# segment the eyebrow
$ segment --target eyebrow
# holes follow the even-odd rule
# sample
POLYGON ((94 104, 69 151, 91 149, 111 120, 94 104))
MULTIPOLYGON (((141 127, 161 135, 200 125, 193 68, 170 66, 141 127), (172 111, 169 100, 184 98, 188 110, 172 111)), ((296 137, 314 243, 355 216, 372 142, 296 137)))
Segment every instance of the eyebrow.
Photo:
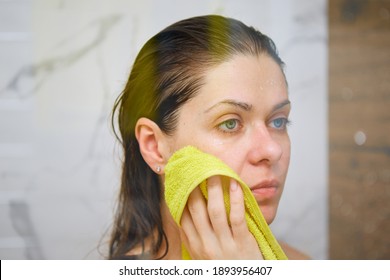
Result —
MULTIPOLYGON (((252 105, 244 102, 237 101, 237 100, 228 99, 217 103, 206 110, 205 109, 204 113, 207 113, 212 110, 222 105, 229 105, 233 106, 238 107, 246 111, 250 111, 252 109, 252 105)), ((278 110, 284 107, 285 106, 289 105, 292 103, 288 100, 286 100, 282 102, 275 105, 272 110, 273 112, 278 110)))
POLYGON ((272 111, 276 111, 284 107, 285 106, 289 105, 291 104, 290 100, 286 100, 282 102, 278 104, 277 104, 274 106, 272 111))
POLYGON ((237 100, 228 99, 217 103, 218 104, 215 104, 203 112, 206 113, 207 113, 213 109, 222 105, 229 105, 233 106, 238 107, 246 111, 250 111, 252 109, 252 105, 249 104, 244 102, 237 101, 237 100))

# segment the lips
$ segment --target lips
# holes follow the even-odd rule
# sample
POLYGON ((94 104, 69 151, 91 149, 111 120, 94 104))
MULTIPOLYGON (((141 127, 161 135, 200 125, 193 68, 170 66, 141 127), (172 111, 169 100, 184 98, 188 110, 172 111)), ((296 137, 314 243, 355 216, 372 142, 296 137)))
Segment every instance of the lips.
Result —
POLYGON ((274 198, 277 194, 279 184, 277 180, 265 180, 260 183, 251 187, 250 188, 257 201, 260 201, 274 198))

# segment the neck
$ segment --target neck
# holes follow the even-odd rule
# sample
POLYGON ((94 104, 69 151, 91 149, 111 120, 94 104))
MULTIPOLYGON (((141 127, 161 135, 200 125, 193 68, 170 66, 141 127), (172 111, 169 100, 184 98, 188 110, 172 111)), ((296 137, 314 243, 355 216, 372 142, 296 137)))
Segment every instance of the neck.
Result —
MULTIPOLYGON (((182 258, 181 253, 181 241, 180 236, 179 229, 170 213, 168 208, 164 200, 163 200, 161 204, 161 212, 163 224, 164 231, 166 235, 168 242, 169 246, 168 251, 166 255, 163 259, 169 260, 170 259, 175 259, 177 260, 182 258)), ((162 256, 166 250, 167 244, 164 243, 158 252, 158 256, 162 256)))

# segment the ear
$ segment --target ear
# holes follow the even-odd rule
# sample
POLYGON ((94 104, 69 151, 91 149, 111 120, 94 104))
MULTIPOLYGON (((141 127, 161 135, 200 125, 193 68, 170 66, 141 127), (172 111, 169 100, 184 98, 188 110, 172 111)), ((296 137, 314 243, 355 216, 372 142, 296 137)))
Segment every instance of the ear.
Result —
POLYGON ((136 124, 135 131, 135 135, 137 140, 139 144, 140 151, 145 161, 153 171, 157 173, 161 173, 166 163, 167 159, 167 154, 168 148, 166 136, 161 130, 157 124, 151 120, 143 117, 138 120, 136 124))

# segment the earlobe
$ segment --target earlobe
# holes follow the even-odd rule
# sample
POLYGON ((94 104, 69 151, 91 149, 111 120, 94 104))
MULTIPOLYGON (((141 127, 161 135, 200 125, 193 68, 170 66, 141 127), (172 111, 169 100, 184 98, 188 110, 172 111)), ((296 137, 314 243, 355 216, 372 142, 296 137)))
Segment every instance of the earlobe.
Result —
POLYGON ((157 124, 151 120, 147 118, 140 118, 136 124, 135 131, 135 135, 138 142, 141 154, 145 161, 154 172, 160 173, 164 166, 166 161, 166 157, 165 153, 166 149, 166 145, 165 136, 157 124))

